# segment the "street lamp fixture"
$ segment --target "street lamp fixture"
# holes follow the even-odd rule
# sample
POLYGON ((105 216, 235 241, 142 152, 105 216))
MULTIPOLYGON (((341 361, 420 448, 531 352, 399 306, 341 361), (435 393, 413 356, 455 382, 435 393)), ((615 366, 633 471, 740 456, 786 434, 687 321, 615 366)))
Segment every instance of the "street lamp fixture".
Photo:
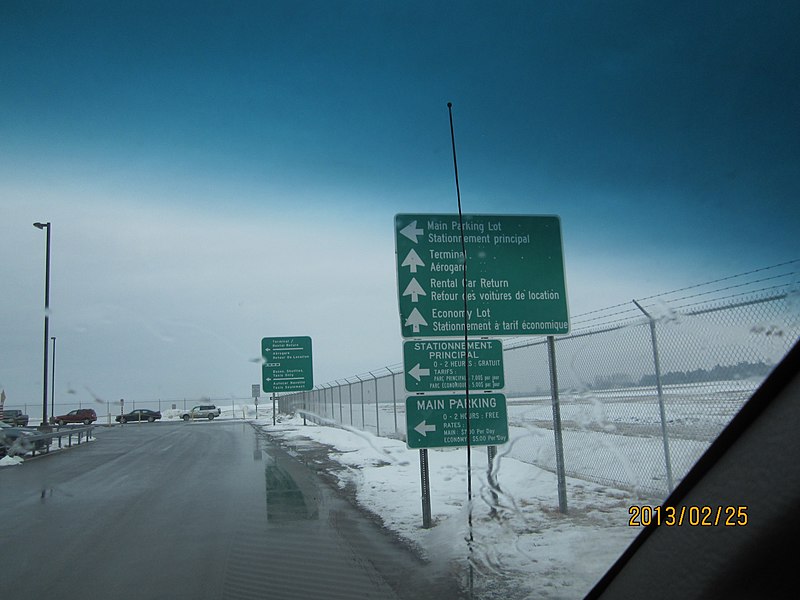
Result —
POLYGON ((45 277, 45 303, 44 326, 43 367, 43 390, 42 421, 39 429, 49 429, 47 409, 48 358, 49 307, 50 267, 50 242, 51 222, 44 223, 37 222, 32 225, 41 230, 46 229, 46 254, 45 277))

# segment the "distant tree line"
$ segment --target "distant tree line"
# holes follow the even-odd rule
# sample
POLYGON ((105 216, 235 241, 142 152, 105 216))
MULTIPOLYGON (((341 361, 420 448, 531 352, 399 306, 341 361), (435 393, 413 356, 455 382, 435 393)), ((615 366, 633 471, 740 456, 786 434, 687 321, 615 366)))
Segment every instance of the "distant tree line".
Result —
MULTIPOLYGON (((697 369, 689 371, 670 371, 662 374, 661 380, 663 385, 697 383, 715 381, 739 380, 758 377, 763 379, 773 367, 761 361, 757 363, 747 362, 740 362, 734 365, 717 365, 710 369, 697 369)), ((639 380, 638 385, 643 386, 651 386, 656 384, 655 373, 642 376, 639 380)))
MULTIPOLYGON (((662 374, 662 384, 667 385, 739 380, 751 378, 764 378, 771 370, 773 366, 762 361, 755 363, 743 361, 733 365, 717 365, 710 369, 696 369, 689 371, 669 371, 662 374)), ((604 390, 637 387, 650 387, 656 385, 656 378, 654 373, 641 376, 638 380, 629 374, 620 372, 607 375, 599 375, 595 377, 594 382, 586 386, 592 390, 604 390)), ((540 386, 532 390, 518 391, 509 388, 505 392, 506 396, 510 398, 532 395, 537 396, 549 396, 550 389, 540 386)))

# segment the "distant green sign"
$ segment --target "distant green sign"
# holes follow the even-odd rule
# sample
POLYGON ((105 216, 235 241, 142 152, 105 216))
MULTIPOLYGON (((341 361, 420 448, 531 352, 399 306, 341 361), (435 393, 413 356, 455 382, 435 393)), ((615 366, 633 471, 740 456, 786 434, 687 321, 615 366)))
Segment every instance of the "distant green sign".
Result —
MULTIPOLYGON (((560 223, 558 216, 463 215, 464 239, 467 257, 467 302, 466 315, 468 334, 478 336, 518 336, 566 334, 569 330, 569 324, 560 223)), ((458 214, 398 214, 395 218, 397 277, 402 334, 403 338, 464 337, 464 263, 458 214)))
POLYGON ((261 347, 262 351, 262 388, 265 393, 304 391, 313 389, 312 343, 311 338, 306 336, 297 337, 266 337, 262 339, 261 347))
MULTIPOLYGON (((467 405, 466 394, 454 394, 450 395, 422 396, 407 397, 406 405, 407 446, 412 449, 463 446, 467 446, 467 405)), ((508 441, 508 427, 505 395, 500 394, 469 394, 470 445, 499 445, 508 441)))
POLYGON ((481 339, 469 340, 468 349, 467 366, 465 362, 464 339, 458 340, 427 340, 405 341, 403 345, 405 387, 408 392, 467 390, 465 365, 469 372, 469 389, 478 391, 501 390, 504 386, 502 341, 498 340, 481 339))

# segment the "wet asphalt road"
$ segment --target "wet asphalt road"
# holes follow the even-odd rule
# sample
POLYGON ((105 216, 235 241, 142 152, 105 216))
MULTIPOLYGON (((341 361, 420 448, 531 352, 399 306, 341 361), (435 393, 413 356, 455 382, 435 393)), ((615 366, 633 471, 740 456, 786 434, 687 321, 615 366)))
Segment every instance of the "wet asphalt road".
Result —
POLYGON ((274 445, 247 422, 216 422, 135 424, 98 429, 94 442, 0 470, 0 548, 3 563, 0 596, 4 598, 184 598, 188 599, 315 598, 447 598, 456 596, 453 583, 427 581, 424 565, 336 493, 309 468, 274 445))

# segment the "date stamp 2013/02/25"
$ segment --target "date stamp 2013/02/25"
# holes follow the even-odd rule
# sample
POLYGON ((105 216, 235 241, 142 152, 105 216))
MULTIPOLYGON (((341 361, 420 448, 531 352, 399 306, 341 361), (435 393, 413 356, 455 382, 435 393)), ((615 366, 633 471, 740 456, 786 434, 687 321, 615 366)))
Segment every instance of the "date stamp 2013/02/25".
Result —
POLYGON ((628 525, 634 527, 646 527, 651 525, 678 526, 684 525, 710 527, 716 526, 735 527, 742 527, 748 524, 747 505, 713 506, 701 505, 679 506, 663 506, 633 505, 628 508, 630 517, 628 525))

